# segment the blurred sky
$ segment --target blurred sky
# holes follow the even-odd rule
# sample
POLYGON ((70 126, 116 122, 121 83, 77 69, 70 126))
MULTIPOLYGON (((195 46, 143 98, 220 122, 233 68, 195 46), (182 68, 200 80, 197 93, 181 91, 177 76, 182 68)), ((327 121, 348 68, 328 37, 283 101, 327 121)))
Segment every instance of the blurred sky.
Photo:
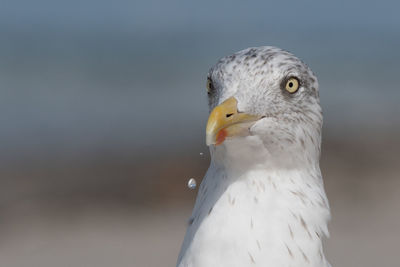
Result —
POLYGON ((165 31, 178 30, 201 31, 212 31, 217 32, 221 30, 236 31, 266 30, 273 28, 290 27, 291 29, 308 31, 314 29, 346 29, 361 28, 380 31, 384 29, 397 31, 400 23, 400 19, 397 12, 399 5, 398 1, 375 1, 371 0, 361 1, 333 1, 329 2, 313 1, 249 1, 251 2, 225 0, 221 1, 165 1, 161 0, 139 1, 118 0, 114 1, 95 0, 47 1, 10 1, 3 1, 0 13, 2 22, 26 28, 41 26, 53 27, 62 26, 74 28, 111 28, 124 29, 130 31, 165 31))
POLYGON ((207 116, 205 78, 208 69, 221 57, 250 46, 273 45, 289 50, 307 62, 319 78, 322 104, 325 114, 325 125, 330 135, 340 136, 359 133, 361 128, 367 133, 379 131, 390 132, 396 131, 400 122, 398 102, 399 98, 400 22, 399 1, 209 1, 92 1, 2 1, 0 8, 0 83, 2 96, 0 100, 2 130, 0 136, 2 140, 0 156, 5 160, 30 159, 43 155, 54 157, 84 157, 94 153, 131 153, 182 148, 193 143, 204 145, 204 127, 207 116))

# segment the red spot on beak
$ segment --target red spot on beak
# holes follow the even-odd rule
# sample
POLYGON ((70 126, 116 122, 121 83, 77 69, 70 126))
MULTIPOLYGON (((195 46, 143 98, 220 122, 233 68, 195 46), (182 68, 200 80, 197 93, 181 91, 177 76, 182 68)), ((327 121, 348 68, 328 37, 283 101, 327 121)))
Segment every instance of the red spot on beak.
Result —
POLYGON ((216 146, 222 144, 227 136, 228 133, 227 132, 225 129, 220 130, 217 134, 216 139, 216 144, 215 144, 216 146))

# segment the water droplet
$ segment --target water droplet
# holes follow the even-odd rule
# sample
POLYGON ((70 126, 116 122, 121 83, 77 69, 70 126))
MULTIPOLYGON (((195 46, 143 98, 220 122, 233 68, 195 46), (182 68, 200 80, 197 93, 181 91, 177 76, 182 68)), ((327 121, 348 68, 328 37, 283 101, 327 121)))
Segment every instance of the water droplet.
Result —
POLYGON ((201 152, 199 153, 201 157, 202 156, 205 154, 201 152))
POLYGON ((194 178, 190 178, 187 184, 188 188, 192 190, 195 189, 197 184, 196 185, 196 180, 194 178))

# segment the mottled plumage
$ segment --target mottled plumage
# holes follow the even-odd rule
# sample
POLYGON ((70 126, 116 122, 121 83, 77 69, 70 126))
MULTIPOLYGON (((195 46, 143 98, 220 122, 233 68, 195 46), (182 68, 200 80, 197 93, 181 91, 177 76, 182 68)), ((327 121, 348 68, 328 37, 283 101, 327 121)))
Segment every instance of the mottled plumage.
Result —
POLYGON ((211 161, 210 166, 201 184, 196 202, 178 260, 177 266, 182 267, 287 266, 329 266, 323 253, 321 237, 328 235, 327 222, 330 216, 328 202, 324 191, 322 178, 319 166, 322 117, 319 99, 317 78, 307 66, 292 54, 275 47, 258 47, 244 50, 223 58, 210 70, 208 78, 212 85, 209 91, 209 99, 210 111, 231 97, 237 99, 237 113, 255 114, 261 117, 246 129, 249 133, 226 139, 221 145, 210 145, 211 161), (285 84, 290 77, 295 77, 299 82, 299 89, 292 94, 285 90, 285 84))

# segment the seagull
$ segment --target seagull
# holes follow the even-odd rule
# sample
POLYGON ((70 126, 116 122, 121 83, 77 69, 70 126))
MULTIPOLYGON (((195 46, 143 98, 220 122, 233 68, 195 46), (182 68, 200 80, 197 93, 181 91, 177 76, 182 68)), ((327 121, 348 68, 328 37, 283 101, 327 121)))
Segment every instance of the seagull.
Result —
POLYGON ((322 112, 319 101, 318 80, 308 66, 292 54, 276 47, 264 46, 249 48, 220 59, 210 70, 207 79, 207 91, 210 113, 206 128, 206 143, 209 147, 211 158, 210 166, 202 181, 177 262, 178 267, 239 267, 254 266, 271 267, 330 266, 324 255, 322 241, 323 237, 328 237, 327 223, 330 218, 330 211, 319 166, 322 119, 322 112))

